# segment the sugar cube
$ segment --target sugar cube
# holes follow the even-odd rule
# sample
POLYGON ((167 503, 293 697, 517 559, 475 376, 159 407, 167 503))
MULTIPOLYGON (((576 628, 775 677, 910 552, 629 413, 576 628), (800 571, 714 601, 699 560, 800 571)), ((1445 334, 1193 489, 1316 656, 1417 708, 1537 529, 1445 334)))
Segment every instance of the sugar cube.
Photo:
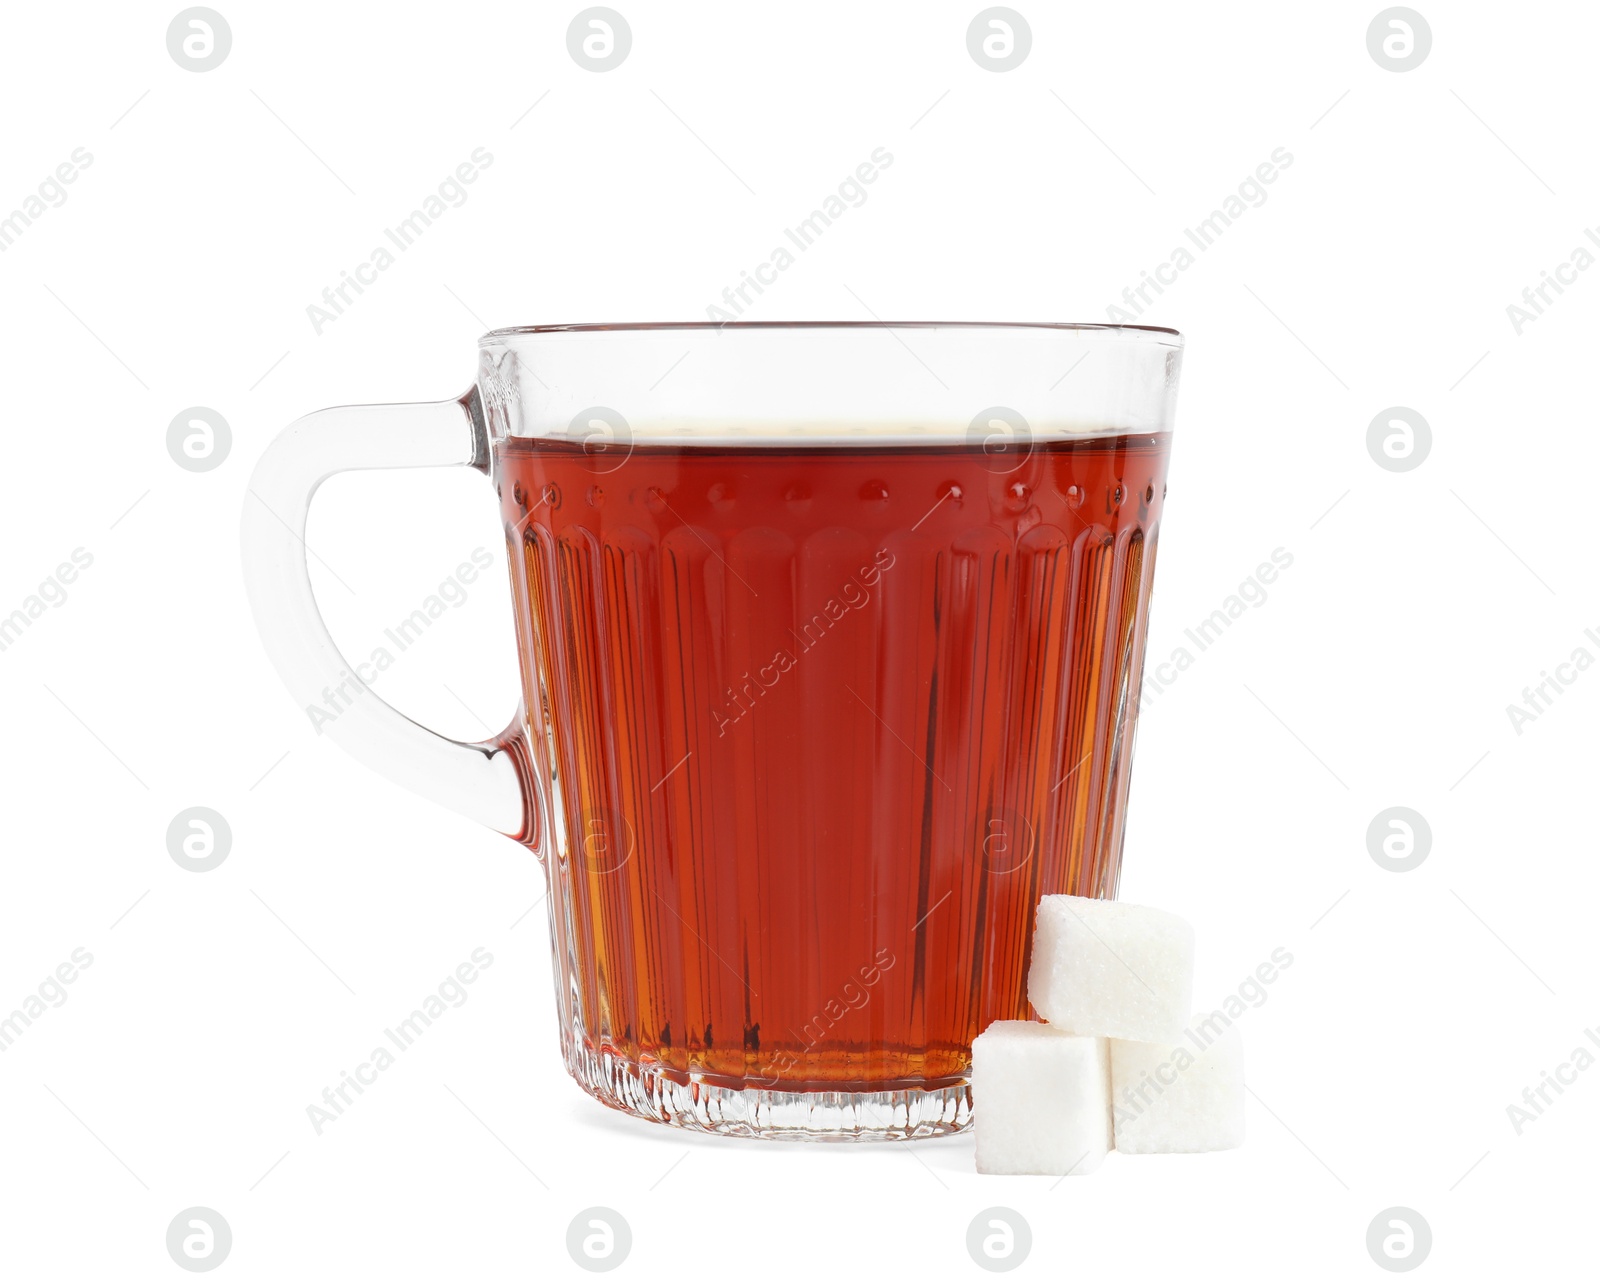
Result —
POLYGON ((1077 1037, 1037 1022, 996 1021, 974 1040, 971 1084, 978 1173, 994 1174, 1087 1174, 1099 1167, 1111 1145, 1108 1093, 1109 1072, 1108 1047, 1103 1039, 1077 1037))
POLYGON ((1244 1140, 1245 1108, 1242 1043, 1238 1030, 1222 1013, 1196 1016, 1172 1046, 1113 1039, 1110 1045, 1112 1101, 1115 1144, 1119 1152, 1131 1154, 1220 1151, 1240 1146, 1244 1140))
POLYGON ((1029 997, 1036 1011, 1056 1029, 1074 1035, 1171 1044, 1181 1037, 1190 1015, 1194 938, 1192 928, 1181 918, 1150 907, 1067 895, 1046 895, 1039 901, 1029 981, 1029 997))

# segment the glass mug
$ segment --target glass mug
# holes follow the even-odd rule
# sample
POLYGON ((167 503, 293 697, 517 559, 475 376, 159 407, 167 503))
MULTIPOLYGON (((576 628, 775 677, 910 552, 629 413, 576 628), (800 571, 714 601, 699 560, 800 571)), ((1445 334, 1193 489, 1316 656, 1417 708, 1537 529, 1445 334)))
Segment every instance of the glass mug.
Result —
POLYGON ((1026 986, 1034 910, 1041 894, 1114 896, 1182 342, 1173 330, 1101 324, 748 324, 537 327, 499 330, 481 338, 477 383, 457 400, 326 409, 289 425, 255 468, 241 530, 247 590, 267 652, 301 706, 319 705, 332 687, 350 704, 323 731, 381 774, 526 843, 544 865, 562 1048, 569 1073, 599 1101, 636 1115, 700 1131, 762 1137, 861 1140, 955 1133, 970 1123, 970 1042, 992 1020, 1030 1017, 1026 986), (463 465, 487 474, 503 509, 522 679, 523 707, 496 739, 462 744, 409 721, 363 685, 322 624, 307 576, 304 528, 311 495, 327 476, 349 469, 463 465))

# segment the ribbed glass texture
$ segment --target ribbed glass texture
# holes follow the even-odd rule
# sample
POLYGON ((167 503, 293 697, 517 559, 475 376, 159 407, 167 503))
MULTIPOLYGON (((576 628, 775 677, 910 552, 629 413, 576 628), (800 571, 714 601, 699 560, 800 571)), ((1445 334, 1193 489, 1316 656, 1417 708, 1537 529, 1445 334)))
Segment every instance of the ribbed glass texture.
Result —
POLYGON ((533 751, 550 808, 545 854, 564 1055, 578 1082, 607 1103, 672 1124, 751 1136, 846 1138, 922 1136, 964 1126, 971 1039, 993 1019, 1029 1017, 1025 986, 1034 907, 1042 893, 1115 894, 1145 627, 1170 436, 1146 432, 1041 442, 999 456, 962 444, 750 447, 632 444, 624 457, 554 439, 501 439, 495 465, 509 543, 533 751))

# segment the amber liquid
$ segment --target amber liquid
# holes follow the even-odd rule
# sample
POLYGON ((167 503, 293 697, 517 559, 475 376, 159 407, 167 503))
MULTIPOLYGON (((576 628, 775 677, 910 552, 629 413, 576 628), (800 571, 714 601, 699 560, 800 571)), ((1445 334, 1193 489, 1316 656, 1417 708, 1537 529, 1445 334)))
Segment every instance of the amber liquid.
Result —
POLYGON ((512 438, 496 447, 534 755, 555 812, 546 847, 559 1006, 569 1042, 667 1075, 734 1088, 861 1091, 959 1084, 970 1066, 970 1042, 991 1020, 1029 1017, 1025 983, 1035 905, 1046 892, 1112 896, 1117 880, 1147 611, 1170 436, 1146 434, 1036 445, 1025 459, 966 447, 634 448, 630 454, 588 453, 575 444, 512 438))

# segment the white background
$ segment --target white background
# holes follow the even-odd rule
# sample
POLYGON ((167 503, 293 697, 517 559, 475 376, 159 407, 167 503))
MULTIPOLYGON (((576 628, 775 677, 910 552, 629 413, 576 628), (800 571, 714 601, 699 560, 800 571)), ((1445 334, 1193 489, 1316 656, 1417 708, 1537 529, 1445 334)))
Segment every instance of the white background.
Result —
MULTIPOLYGON (((19 1006, 79 946, 94 962, 0 1057, 0 1269, 19 1276, 179 1274, 162 1241, 179 1209, 212 1206, 234 1229, 224 1275, 577 1275, 564 1236, 579 1209, 606 1204, 632 1224, 631 1271, 975 1274, 964 1233, 980 1208, 1013 1206, 1033 1227, 1025 1273, 1381 1274, 1365 1251, 1368 1222, 1392 1204, 1423 1213, 1435 1239, 1423 1273, 1485 1276, 1589 1266, 1600 1069, 1590 1069, 1518 1136, 1505 1110, 1600 1025, 1595 952, 1594 669, 1518 735, 1504 709, 1600 627, 1593 577, 1594 349, 1600 270, 1586 273, 1518 336, 1505 311, 1600 220, 1593 141, 1598 13, 1588 5, 1423 5, 1434 47, 1416 71, 1385 71, 1365 47, 1378 4, 1057 6, 1019 0, 1034 46, 1016 71, 986 72, 966 51, 970 3, 617 4, 634 33, 629 59, 599 75, 569 57, 565 29, 581 5, 218 3, 234 33, 228 60, 202 75, 178 67, 164 45, 176 5, 11 6, 0 51, 0 215, 83 146, 93 163, 0 257, 0 372, 9 420, 0 475, 0 615, 18 606, 79 546, 94 563, 0 658, 6 815, 0 1013, 19 1006), (541 868, 524 848, 400 792, 316 737, 259 650, 241 588, 236 534, 250 467, 282 424, 325 403, 444 398, 467 386, 481 330, 509 323, 695 319, 878 146, 894 165, 748 315, 761 318, 1095 320, 1279 146, 1294 164, 1142 318, 1189 336, 1150 648, 1161 659, 1278 546, 1295 558, 1268 595, 1152 703, 1141 724, 1122 896, 1184 913, 1200 935, 1197 1000, 1216 1004, 1280 946, 1295 962, 1242 1022, 1252 1091, 1248 1145, 1226 1156, 1112 1158, 1090 1179, 978 1179, 969 1137, 883 1148, 814 1148, 689 1137, 604 1111, 563 1074, 555 1030, 541 868), (305 1110, 477 946, 495 957, 469 996, 319 1137, 305 1110), (478 146, 494 163, 411 251, 319 336, 305 310, 478 146), (223 812, 235 839, 224 865, 193 875, 167 856, 167 823, 193 804, 223 812), (167 424, 192 404, 220 411, 234 432, 224 465, 195 475, 167 457, 167 424), (1428 861, 1403 875, 1374 865, 1366 826, 1386 806, 1418 809, 1434 833, 1428 861), (1389 405, 1415 408, 1434 432, 1425 464, 1396 475, 1368 457, 1367 424, 1389 405)), ((510 717, 517 685, 498 516, 481 476, 462 472, 341 478, 320 496, 310 529, 320 598, 346 651, 365 653, 479 545, 498 565, 384 677, 379 691, 430 726, 473 739, 510 717)))

